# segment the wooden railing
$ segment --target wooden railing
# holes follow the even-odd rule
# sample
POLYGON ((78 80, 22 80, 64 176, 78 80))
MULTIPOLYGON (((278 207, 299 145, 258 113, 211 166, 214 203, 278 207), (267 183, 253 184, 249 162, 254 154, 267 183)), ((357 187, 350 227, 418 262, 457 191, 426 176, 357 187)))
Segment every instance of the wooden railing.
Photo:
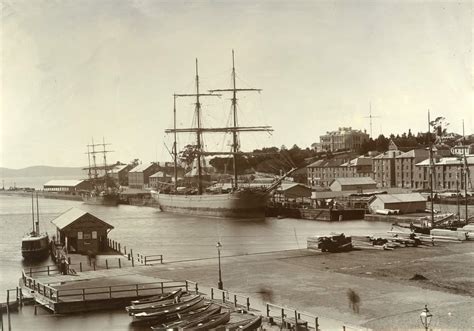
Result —
POLYGON ((26 275, 24 271, 22 271, 22 278, 24 285, 39 294, 53 301, 57 302, 59 297, 59 291, 56 289, 48 285, 43 284, 30 276, 26 275))
POLYGON ((299 324, 304 324, 309 325, 314 327, 316 331, 319 330, 319 318, 315 315, 295 310, 297 309, 285 307, 270 303, 266 303, 266 317, 274 317, 281 318, 282 326, 286 323, 294 325, 297 330, 299 324), (277 310, 278 314, 271 314, 277 310))
POLYGON ((217 289, 211 287, 210 291, 210 295, 211 299, 221 299, 224 303, 228 302, 232 302, 236 308, 240 306, 241 307, 245 308, 250 311, 250 298, 246 296, 240 294, 234 293, 224 290, 217 289), (218 294, 217 296, 214 294, 218 294))

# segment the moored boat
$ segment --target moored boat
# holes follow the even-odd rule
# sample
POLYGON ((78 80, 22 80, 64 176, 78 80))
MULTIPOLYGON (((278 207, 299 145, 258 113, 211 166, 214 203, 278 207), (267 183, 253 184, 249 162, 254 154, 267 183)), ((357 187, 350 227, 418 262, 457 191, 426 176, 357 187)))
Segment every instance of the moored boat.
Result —
POLYGON ((22 238, 22 243, 21 247, 22 253, 23 258, 27 260, 38 260, 45 259, 49 254, 49 237, 47 233, 40 233, 39 224, 39 215, 38 194, 36 194, 37 218, 35 222, 34 203, 34 197, 32 193, 32 215, 33 227, 32 231, 22 238))
POLYGON ((234 52, 232 52, 232 79, 233 83, 231 88, 209 90, 209 93, 201 93, 199 85, 198 64, 196 58, 196 92, 192 94, 174 94, 174 127, 165 131, 174 134, 173 154, 174 164, 174 184, 174 188, 168 187, 164 190, 152 191, 152 195, 162 211, 199 216, 209 216, 240 219, 265 219, 265 209, 269 196, 270 190, 261 188, 247 187, 239 182, 238 176, 239 172, 237 158, 253 153, 244 153, 240 149, 239 133, 244 132, 270 132, 274 130, 269 126, 238 126, 238 119, 237 94, 244 92, 260 92, 260 89, 248 88, 237 88, 234 60, 234 52), (203 170, 204 156, 227 155, 232 161, 233 175, 230 189, 225 193, 214 193, 206 190, 203 179, 205 175, 203 170), (202 116, 201 99, 205 97, 214 97, 222 95, 217 93, 232 93, 231 120, 232 125, 217 128, 205 127, 201 125, 202 116), (188 133, 195 134, 196 140, 191 146, 190 157, 197 166, 187 174, 196 179, 197 187, 193 191, 189 189, 186 195, 178 190, 178 178, 177 174, 178 162, 177 133, 188 133), (186 128, 176 128, 176 100, 181 97, 192 97, 196 99, 195 106, 195 119, 196 127, 186 128), (232 134, 231 150, 224 152, 215 152, 203 151, 203 133, 213 133, 232 134))
POLYGON ((133 306, 143 304, 161 301, 163 301, 168 299, 172 299, 181 296, 183 293, 181 288, 177 290, 169 293, 165 293, 158 295, 153 296, 137 300, 131 301, 131 305, 133 306))

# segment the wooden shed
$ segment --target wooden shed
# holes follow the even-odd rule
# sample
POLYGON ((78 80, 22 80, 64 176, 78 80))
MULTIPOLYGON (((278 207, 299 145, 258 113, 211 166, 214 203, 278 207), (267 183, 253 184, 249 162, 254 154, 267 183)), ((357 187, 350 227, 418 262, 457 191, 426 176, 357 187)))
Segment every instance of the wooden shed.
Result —
POLYGON ((404 194, 384 194, 376 195, 371 198, 368 203, 371 213, 375 213, 379 210, 389 209, 390 210, 397 210, 401 213, 411 213, 425 211, 426 207, 426 199, 419 193, 406 193, 404 194))
POLYGON ((77 208, 72 208, 51 221, 56 227, 56 241, 64 245, 68 252, 87 254, 91 253, 96 254, 102 251, 105 251, 107 247, 107 238, 108 232, 114 227, 93 215, 77 208))
POLYGON ((330 187, 331 191, 352 191, 363 192, 363 190, 372 189, 376 189, 376 182, 372 178, 368 177, 342 177, 340 178, 336 178, 330 183, 330 187))

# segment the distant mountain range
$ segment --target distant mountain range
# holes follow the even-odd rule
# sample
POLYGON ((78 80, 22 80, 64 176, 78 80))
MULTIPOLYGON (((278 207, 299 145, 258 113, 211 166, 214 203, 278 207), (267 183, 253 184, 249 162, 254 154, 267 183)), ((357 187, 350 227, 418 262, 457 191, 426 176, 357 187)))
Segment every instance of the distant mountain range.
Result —
POLYGON ((32 166, 27 168, 19 169, 12 169, 0 167, 0 178, 17 177, 51 177, 70 176, 74 176, 80 178, 84 176, 85 172, 82 167, 64 167, 42 166, 32 166))

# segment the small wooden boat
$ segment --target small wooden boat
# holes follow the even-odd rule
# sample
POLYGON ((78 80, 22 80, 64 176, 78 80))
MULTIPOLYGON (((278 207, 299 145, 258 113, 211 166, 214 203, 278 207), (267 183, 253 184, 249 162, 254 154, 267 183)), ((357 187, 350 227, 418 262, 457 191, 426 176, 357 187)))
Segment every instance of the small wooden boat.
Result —
POLYGON ((143 312, 151 312, 159 310, 165 308, 165 309, 173 306, 181 304, 193 299, 195 296, 188 295, 165 300, 146 304, 134 305, 126 307, 126 311, 130 314, 138 313, 143 312))
POLYGON ((230 311, 226 311, 228 312, 221 313, 213 316, 205 322, 195 323, 191 323, 185 327, 179 329, 189 330, 193 330, 197 331, 202 330, 208 330, 213 329, 219 326, 227 323, 230 319, 230 311))
POLYGON ((261 326, 262 322, 262 316, 257 316, 257 317, 244 320, 237 322, 224 325, 215 328, 216 331, 233 331, 237 330, 239 331, 243 330, 248 331, 256 330, 261 326))
POLYGON ((203 309, 198 310, 189 312, 184 314, 179 314, 179 320, 172 323, 164 324, 156 326, 152 326, 152 330, 166 330, 171 331, 176 330, 180 330, 184 328, 188 325, 192 323, 201 323, 205 322, 220 312, 221 308, 222 307, 214 304, 210 304, 203 309))
POLYGON ((177 320, 180 313, 186 312, 200 308, 205 305, 204 298, 200 296, 195 296, 193 299, 186 302, 177 304, 167 307, 162 308, 152 312, 143 312, 132 314, 133 318, 133 322, 151 322, 164 323, 177 320))
POLYGON ((156 295, 149 297, 137 300, 131 301, 131 305, 133 306, 150 303, 162 301, 170 299, 175 299, 173 298, 179 297, 185 293, 181 290, 183 289, 179 289, 177 290, 169 293, 165 293, 158 295, 156 295))

